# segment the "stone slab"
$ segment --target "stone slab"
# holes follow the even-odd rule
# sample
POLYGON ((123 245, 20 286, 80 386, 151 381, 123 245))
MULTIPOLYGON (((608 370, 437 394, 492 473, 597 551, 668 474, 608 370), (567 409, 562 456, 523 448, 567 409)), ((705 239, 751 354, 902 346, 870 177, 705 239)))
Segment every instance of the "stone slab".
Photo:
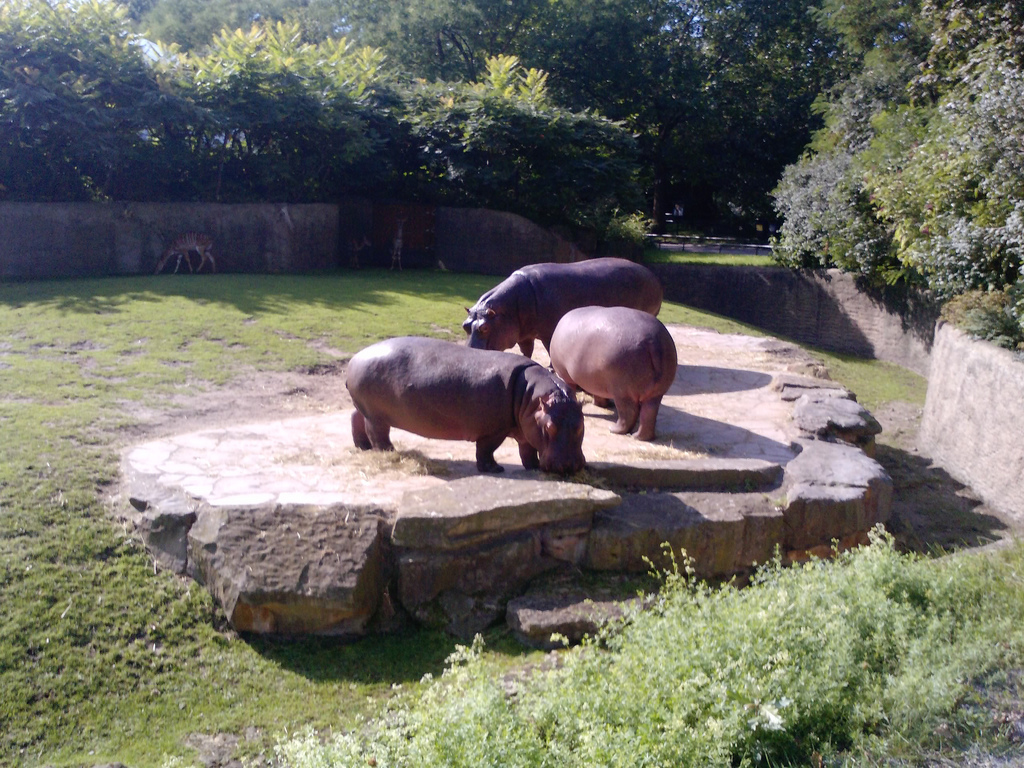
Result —
POLYGON ((780 464, 758 459, 703 458, 685 460, 635 461, 623 464, 608 462, 589 462, 587 468, 594 475, 615 486, 658 489, 715 490, 742 490, 767 489, 778 485, 782 481, 783 469, 780 464))
POLYGON ((802 453, 787 466, 787 484, 784 514, 786 534, 784 547, 788 550, 803 550, 868 531, 876 525, 887 521, 891 510, 892 482, 880 464, 855 447, 841 443, 831 443, 814 440, 801 440, 802 453))
POLYGON ((555 650, 567 644, 577 645, 587 636, 595 636, 604 625, 642 607, 638 597, 622 600, 593 598, 581 593, 574 594, 550 595, 529 594, 510 600, 506 610, 506 622, 518 640, 525 645, 542 650, 555 650), (564 638, 565 642, 553 639, 556 634, 564 638))
POLYGON ((256 633, 292 635, 302 634, 361 635, 379 607, 384 587, 384 565, 382 557, 382 511, 376 508, 336 505, 326 507, 271 505, 248 507, 203 507, 188 534, 189 554, 197 578, 209 589, 236 630, 256 633))
POLYGON ((766 494, 657 493, 624 494, 622 504, 617 508, 596 513, 583 565, 593 570, 633 572, 668 569, 684 566, 683 556, 692 558, 696 576, 703 578, 720 577, 743 571, 770 558, 776 545, 782 545, 784 538, 783 514, 766 494))
POLYGON ((395 547, 445 550, 461 548, 529 529, 537 529, 554 524, 569 523, 588 528, 593 512, 617 505, 621 501, 615 493, 578 483, 476 476, 456 480, 434 488, 407 492, 400 503, 391 536, 392 543, 395 547))

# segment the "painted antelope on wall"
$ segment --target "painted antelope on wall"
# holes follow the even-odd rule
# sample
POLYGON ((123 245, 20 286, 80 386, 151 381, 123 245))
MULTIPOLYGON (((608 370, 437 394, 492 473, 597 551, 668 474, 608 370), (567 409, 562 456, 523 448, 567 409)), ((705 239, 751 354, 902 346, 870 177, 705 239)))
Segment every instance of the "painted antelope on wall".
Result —
POLYGON ((362 251, 371 246, 371 243, 368 237, 364 236, 361 238, 350 238, 348 242, 349 252, 349 266, 353 269, 359 269, 359 255, 362 251))
POLYGON ((398 271, 402 271, 401 258, 403 243, 403 232, 405 219, 399 219, 397 222, 397 229, 394 238, 391 251, 391 264, 389 271, 394 270, 397 264, 398 271))
POLYGON ((213 240, 208 235, 190 231, 178 235, 166 248, 157 263, 155 273, 159 273, 173 255, 177 257, 173 272, 177 273, 183 258, 188 267, 190 272, 199 272, 208 261, 212 272, 216 272, 216 264, 212 252, 213 240), (191 253, 196 253, 200 258, 198 267, 193 269, 191 257, 191 253))

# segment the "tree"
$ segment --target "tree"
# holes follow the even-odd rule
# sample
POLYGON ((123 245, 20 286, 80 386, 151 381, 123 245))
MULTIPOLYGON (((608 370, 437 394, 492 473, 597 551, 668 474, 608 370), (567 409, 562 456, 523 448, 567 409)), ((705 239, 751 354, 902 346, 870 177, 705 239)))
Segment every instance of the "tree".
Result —
POLYGON ((705 0, 562 0, 521 50, 524 61, 549 69, 557 99, 577 109, 587 105, 614 119, 623 121, 638 134, 647 177, 651 210, 658 222, 674 199, 684 199, 688 211, 703 209, 709 220, 728 218, 733 211, 748 223, 768 213, 768 193, 785 164, 793 160, 809 137, 815 119, 808 109, 817 93, 833 79, 835 68, 830 57, 835 45, 822 36, 805 0, 748 0, 744 2, 705 0))
POLYGON ((147 66, 136 38, 129 32, 125 9, 110 2, 91 0, 75 3, 38 0, 10 0, 0 6, 0 157, 4 171, 0 181, 0 198, 29 200, 84 200, 107 196, 136 200, 149 192, 139 184, 138 165, 152 154, 154 133, 164 120, 183 111, 179 100, 162 92, 153 71, 147 66))
POLYGON ((635 151, 631 135, 614 123, 586 112, 572 112, 552 105, 546 87, 547 75, 535 69, 524 70, 515 57, 493 57, 486 62, 486 72, 479 82, 464 84, 441 83, 419 87, 413 94, 408 117, 414 139, 421 148, 421 172, 427 185, 448 202, 467 203, 517 212, 544 223, 569 223, 601 231, 619 211, 632 211, 637 202, 635 151))

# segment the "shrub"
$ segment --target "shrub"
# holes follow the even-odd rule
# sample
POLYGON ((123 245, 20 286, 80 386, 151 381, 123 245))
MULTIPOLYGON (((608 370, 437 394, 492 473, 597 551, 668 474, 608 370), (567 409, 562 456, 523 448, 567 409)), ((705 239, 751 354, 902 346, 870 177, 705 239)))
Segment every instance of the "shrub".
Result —
POLYGON ((288 766, 347 765, 413 766, 773 765, 938 747, 937 733, 984 733, 983 721, 972 701, 973 685, 1001 663, 1019 663, 1024 645, 1019 623, 1024 614, 1021 586, 1005 575, 1019 565, 1023 550, 1015 549, 1011 565, 966 556, 935 563, 897 554, 890 537, 877 533, 871 546, 828 562, 816 561, 786 570, 777 564, 765 568, 748 588, 709 588, 672 574, 652 610, 632 617, 598 641, 564 654, 562 669, 534 674, 510 693, 479 660, 479 643, 458 653, 445 675, 433 683, 422 700, 398 706, 360 734, 347 734, 322 747, 310 736, 282 742, 277 754, 288 766))
POLYGON ((1008 291, 969 291, 943 304, 941 318, 973 337, 985 340, 1006 348, 1024 350, 1024 283, 1019 283, 1008 291))

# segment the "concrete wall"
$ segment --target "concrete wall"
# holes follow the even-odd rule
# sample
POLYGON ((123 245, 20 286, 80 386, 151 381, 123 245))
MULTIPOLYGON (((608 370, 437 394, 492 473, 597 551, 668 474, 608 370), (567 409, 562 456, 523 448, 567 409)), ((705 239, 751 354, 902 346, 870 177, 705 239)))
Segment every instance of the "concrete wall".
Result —
POLYGON ((300 205, 264 204, 242 205, 123 203, 98 204, 0 203, 0 279, 34 279, 108 276, 152 273, 166 245, 182 232, 195 231, 212 236, 218 272, 298 272, 335 267, 339 262, 339 207, 334 205, 300 205))
POLYGON ((583 258, 583 254, 562 237, 516 214, 478 209, 438 207, 435 219, 435 250, 437 257, 448 270, 505 276, 517 269, 532 263, 553 261, 562 262, 574 261, 583 258))
POLYGON ((733 267, 697 264, 658 264, 651 266, 664 286, 667 299, 726 316, 758 327, 770 332, 832 351, 893 362, 926 376, 929 370, 931 346, 938 308, 925 300, 897 293, 871 292, 859 286, 856 277, 833 270, 818 272, 795 272, 783 267, 733 267))
MULTIPOLYGON (((395 215, 396 205, 376 205, 366 199, 350 198, 336 205, 124 203, 0 203, 0 279, 36 279, 151 274, 165 247, 178 235, 192 230, 212 236, 218 272, 302 272, 350 265, 353 243, 369 237, 373 247, 360 252, 360 267, 388 267, 394 227, 384 220, 395 215)), ((506 276, 519 267, 542 261, 571 261, 584 257, 566 238, 515 214, 478 209, 411 206, 421 213, 429 208, 430 232, 407 231, 403 260, 405 267, 433 267, 439 258, 448 270, 506 276), (416 251, 416 236, 428 237, 432 242, 421 244, 425 256, 416 251)))
POLYGON ((986 342, 972 340, 951 326, 943 323, 936 331, 927 394, 920 435, 923 450, 956 479, 974 489, 990 506, 1024 524, 1024 363, 1008 351, 986 342))

